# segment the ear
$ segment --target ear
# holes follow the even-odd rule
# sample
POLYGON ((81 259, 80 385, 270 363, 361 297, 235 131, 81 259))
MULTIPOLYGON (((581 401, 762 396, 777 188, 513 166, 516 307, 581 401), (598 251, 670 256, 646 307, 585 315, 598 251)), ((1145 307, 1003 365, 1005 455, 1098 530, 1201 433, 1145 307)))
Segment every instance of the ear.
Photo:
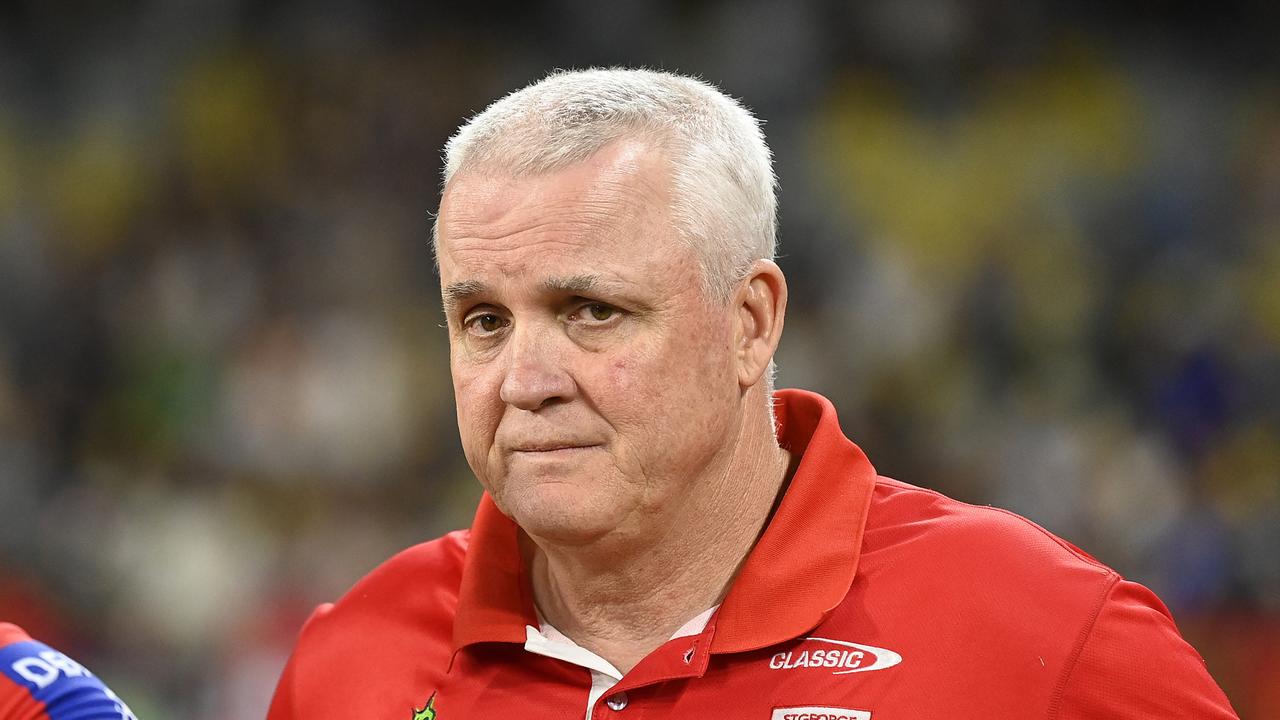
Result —
POLYGON ((736 309, 735 346, 740 386, 745 389, 757 384, 764 375, 777 348, 783 328, 787 297, 787 287, 785 277, 777 264, 770 260, 756 260, 736 291, 733 300, 736 309))

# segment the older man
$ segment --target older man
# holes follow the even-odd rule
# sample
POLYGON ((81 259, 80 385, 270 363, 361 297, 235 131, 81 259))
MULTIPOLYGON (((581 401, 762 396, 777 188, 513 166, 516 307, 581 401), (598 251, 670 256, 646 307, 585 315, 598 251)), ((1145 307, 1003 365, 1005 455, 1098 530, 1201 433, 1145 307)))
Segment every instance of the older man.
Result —
POLYGON ((436 240, 461 438, 468 462, 486 491, 471 528, 404 551, 310 619, 276 693, 269 718, 748 718, 796 720, 874 718, 1230 718, 1230 706, 1156 597, 1028 521, 1000 510, 977 508, 877 475, 859 449, 841 434, 833 406, 812 392, 771 390, 771 361, 782 331, 788 288, 774 258, 775 195, 769 152, 754 117, 702 81, 655 72, 611 70, 557 74, 498 101, 459 130, 449 143, 436 240))

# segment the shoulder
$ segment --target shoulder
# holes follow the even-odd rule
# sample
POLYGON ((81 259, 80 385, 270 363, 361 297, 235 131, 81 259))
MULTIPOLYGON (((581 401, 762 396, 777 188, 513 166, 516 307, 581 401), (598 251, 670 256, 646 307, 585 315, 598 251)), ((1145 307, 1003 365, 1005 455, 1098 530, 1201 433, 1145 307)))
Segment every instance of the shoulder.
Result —
POLYGON ((469 530, 460 530, 404 550, 382 563, 357 582, 337 602, 320 606, 304 626, 294 655, 302 659, 316 655, 346 654, 389 641, 396 646, 399 637, 430 635, 447 640, 456 608, 463 567, 469 542, 469 530))
POLYGON ((881 477, 877 482, 867 520, 860 569, 884 585, 910 587, 915 594, 950 604, 952 610, 977 618, 998 618, 1004 628, 1021 621, 1028 633, 1052 623, 1065 633, 1075 633, 1098 611, 1112 585, 1120 580, 1119 575, 1075 546, 1022 516, 996 508, 967 504, 929 490, 881 477))
POLYGON ((1122 577, 1067 541, 1013 512, 960 502, 936 492, 886 478, 878 478, 868 512, 857 573, 849 597, 828 622, 838 632, 855 632, 875 646, 889 648, 909 659, 922 684, 944 695, 972 693, 1002 709, 988 715, 1067 718, 1106 717, 1230 717, 1229 709, 1195 652, 1181 640, 1167 610, 1152 593, 1122 577), (955 673, 958 658, 968 672, 955 673), (1177 707, 1207 710, 1203 713, 1184 712, 1177 707), (1162 712, 1142 713, 1143 706, 1162 712))
POLYGON ((397 623, 407 619, 451 615, 456 605, 469 538, 469 530, 460 530, 404 550, 384 562, 358 581, 335 603, 323 607, 308 625, 307 630, 353 625, 397 623))
POLYGON ((447 664, 452 646, 452 629, 470 531, 456 531, 435 540, 408 548, 376 567, 334 603, 319 606, 305 624, 276 689, 268 718, 299 718, 310 709, 323 706, 336 716, 357 699, 373 697, 396 698, 404 689, 417 687, 415 680, 425 670, 447 664))
POLYGON ((0 648, 19 642, 29 641, 31 639, 24 630, 16 625, 5 622, 0 622, 0 648))
POLYGON ((876 484, 866 526, 868 551, 904 551, 907 544, 921 544, 919 550, 932 552, 943 549, 948 562, 963 561, 967 558, 1014 567, 1026 565, 1026 569, 1071 567, 1080 570, 1084 575, 1101 578, 1115 574, 1110 569, 1079 548, 1026 518, 1015 513, 995 507, 974 505, 956 500, 937 492, 880 476, 876 484))
POLYGON ((470 536, 470 530, 459 530, 403 550, 382 563, 361 579, 334 605, 335 609, 356 608, 374 604, 385 610, 400 607, 419 610, 421 605, 435 605, 448 596, 459 587, 470 536))
POLYGON ((122 700, 91 672, 72 658, 30 637, 18 627, 8 623, 0 623, 0 709, 4 710, 6 720, 35 720, 42 717, 51 720, 96 720, 102 718, 133 720, 134 716, 122 700))

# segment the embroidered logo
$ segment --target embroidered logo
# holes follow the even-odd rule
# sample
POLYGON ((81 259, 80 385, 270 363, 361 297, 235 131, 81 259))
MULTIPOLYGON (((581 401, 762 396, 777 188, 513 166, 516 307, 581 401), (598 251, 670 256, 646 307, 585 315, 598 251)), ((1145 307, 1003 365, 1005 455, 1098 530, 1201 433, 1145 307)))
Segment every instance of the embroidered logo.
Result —
POLYGON ((770 668, 776 670, 791 670, 801 668, 829 668, 834 676, 885 669, 900 664, 902 656, 891 650, 852 642, 816 637, 807 637, 803 644, 790 650, 773 655, 769 662, 770 668), (818 647, 811 647, 810 643, 816 643, 818 647))
POLYGON ((436 720, 436 711, 434 706, 434 702, 436 695, 434 691, 422 709, 413 708, 413 720, 436 720))
POLYGON ((822 706, 799 706, 797 707, 789 707, 775 708, 772 713, 771 720, 871 720, 871 711, 822 706))

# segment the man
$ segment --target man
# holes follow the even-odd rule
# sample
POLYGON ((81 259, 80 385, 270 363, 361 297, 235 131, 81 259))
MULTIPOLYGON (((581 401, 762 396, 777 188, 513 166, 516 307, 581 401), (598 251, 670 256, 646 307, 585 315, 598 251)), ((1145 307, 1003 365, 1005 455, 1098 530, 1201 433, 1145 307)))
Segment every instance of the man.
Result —
POLYGON ((755 119, 737 103, 700 81, 643 70, 559 73, 498 101, 459 130, 448 145, 436 241, 461 439, 468 462, 486 491, 471 528, 413 548, 388 561, 308 622, 276 692, 269 718, 748 718, 796 720, 887 718, 1230 718, 1230 706, 1156 598, 1028 521, 1003 511, 969 506, 877 475, 861 451, 841 434, 833 406, 814 393, 771 390, 771 361, 783 328, 788 286, 774 258, 775 192, 769 152, 755 119))
POLYGON ((20 627, 0 621, 0 720, 137 720, 129 708, 94 675, 74 660, 42 643, 32 640, 20 627))

